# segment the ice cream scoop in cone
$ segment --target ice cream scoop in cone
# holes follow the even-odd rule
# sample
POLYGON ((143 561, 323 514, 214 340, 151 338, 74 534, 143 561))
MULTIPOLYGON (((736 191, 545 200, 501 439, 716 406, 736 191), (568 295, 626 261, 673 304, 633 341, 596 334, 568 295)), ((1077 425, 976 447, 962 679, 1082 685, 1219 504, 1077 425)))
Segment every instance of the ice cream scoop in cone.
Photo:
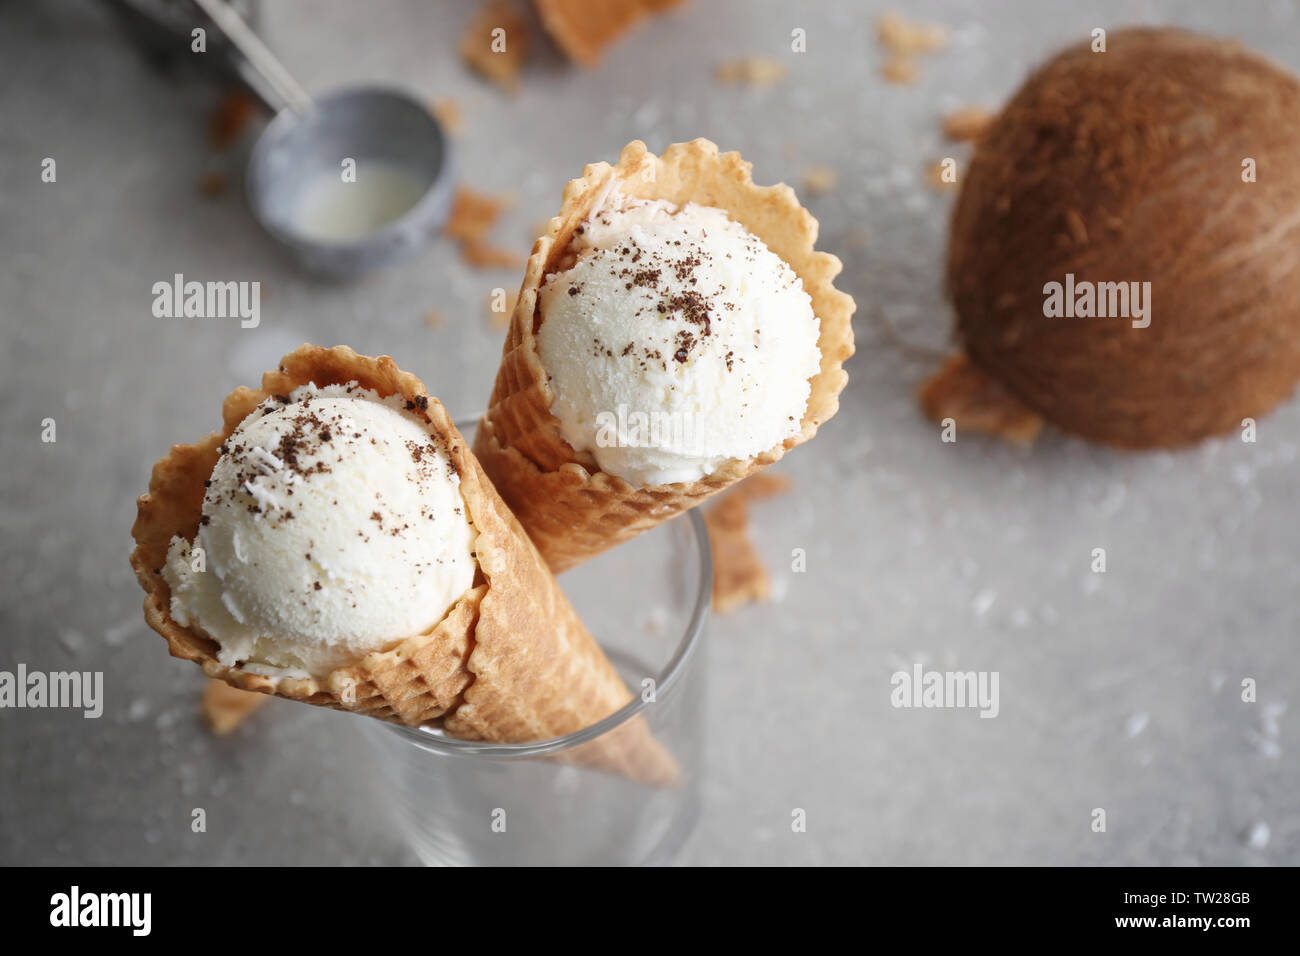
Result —
MULTIPOLYGON (((166 639, 172 655, 197 662, 207 674, 244 690, 260 691, 412 726, 439 725, 452 737, 506 743, 542 740, 574 733, 614 713, 632 700, 632 694, 570 605, 537 551, 497 494, 442 406, 414 375, 401 371, 389 357, 362 357, 346 347, 328 349, 303 345, 264 376, 261 389, 238 388, 225 399, 223 428, 193 445, 177 445, 154 468, 149 491, 139 499, 131 562, 145 594, 145 621, 166 639), (401 488, 382 483, 380 474, 349 475, 347 456, 369 454, 384 441, 356 424, 366 407, 324 422, 312 395, 352 398, 355 391, 395 407, 426 441, 405 441, 408 468, 456 493, 456 505, 436 516, 426 496, 413 498, 418 514, 454 542, 458 522, 468 528, 466 588, 424 610, 434 622, 418 633, 354 634, 336 640, 329 633, 354 620, 388 622, 390 609, 354 609, 375 588, 411 585, 428 595, 429 576, 448 578, 439 556, 409 573, 401 567, 379 575, 367 556, 401 554, 424 545, 428 532, 401 520, 401 488), (374 495, 362 507, 374 524, 356 532, 356 544, 338 540, 352 504, 345 494, 374 495), (221 524, 232 529, 233 555, 223 583, 215 585, 216 568, 190 573, 190 565, 221 559, 221 524), (262 634, 242 637, 269 613, 288 631, 318 631, 330 640, 262 634), (271 579, 283 593, 237 593, 235 574, 250 565, 261 588, 271 579), (280 438, 272 449, 252 442, 250 426, 269 421, 280 438), (308 540, 316 552, 268 551, 262 535, 278 546, 308 540), (226 587, 217 603, 204 597, 212 587, 226 587), (324 487, 334 498, 323 504, 311 500, 324 487), (444 463, 452 470, 446 481, 431 471, 444 463), (352 609, 337 605, 339 595, 353 595, 352 609)), ((576 761, 660 786, 674 782, 677 766, 639 716, 581 747, 576 761)))
POLYGON ((595 163, 564 189, 561 211, 533 247, 506 340, 495 386, 474 442, 475 455, 554 571, 563 571, 702 502, 805 442, 834 414, 847 377, 842 364, 853 354, 852 298, 831 284, 842 265, 836 257, 814 249, 818 225, 786 185, 759 187, 752 182, 750 164, 704 139, 672 145, 658 158, 639 141, 625 147, 616 166, 595 163), (703 423, 705 453, 691 456, 667 441, 639 459, 576 437, 595 420, 614 416, 618 399, 611 382, 635 394, 636 402, 676 408, 668 415, 703 423), (559 339, 546 362, 548 322, 559 339), (559 361, 574 368, 563 383, 559 361))

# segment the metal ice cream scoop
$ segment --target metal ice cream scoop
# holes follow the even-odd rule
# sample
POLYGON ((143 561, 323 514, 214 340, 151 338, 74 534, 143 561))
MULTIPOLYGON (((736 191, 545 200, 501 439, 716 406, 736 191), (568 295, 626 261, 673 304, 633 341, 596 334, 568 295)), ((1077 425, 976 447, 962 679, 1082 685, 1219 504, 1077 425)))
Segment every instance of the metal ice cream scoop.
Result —
POLYGON ((383 88, 346 88, 313 100, 226 0, 193 0, 215 26, 220 57, 212 57, 211 66, 235 73, 275 114, 252 149, 246 174, 247 197, 255 219, 311 270, 334 274, 358 274, 410 257, 439 233, 451 209, 454 187, 453 164, 447 137, 428 107, 404 92, 383 88))

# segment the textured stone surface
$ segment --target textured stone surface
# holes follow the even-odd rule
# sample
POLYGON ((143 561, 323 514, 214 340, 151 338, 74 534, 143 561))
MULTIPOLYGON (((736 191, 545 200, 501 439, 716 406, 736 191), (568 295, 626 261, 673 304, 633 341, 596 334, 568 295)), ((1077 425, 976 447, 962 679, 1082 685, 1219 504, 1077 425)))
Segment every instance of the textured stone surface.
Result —
MULTIPOLYGON (((776 603, 716 619, 711 636, 707 808, 689 858, 704 863, 1300 863, 1295 747, 1300 625, 1300 402, 1262 421, 1257 444, 1222 439, 1179 454, 1120 455, 1049 434, 1029 452, 967 437, 944 445, 911 396, 939 358, 900 350, 882 331, 882 317, 922 349, 944 350, 950 321, 939 284, 949 196, 926 185, 929 166, 966 150, 941 138, 940 116, 968 103, 998 104, 1037 60, 1094 28, 1131 22, 1131 3, 1096 3, 1092 12, 1028 2, 925 4, 925 14, 954 28, 951 48, 922 58, 915 86, 884 84, 870 3, 698 2, 630 37, 593 73, 570 70, 544 45, 512 100, 467 74, 454 48, 473 5, 422 0, 360 4, 279 0, 265 15, 268 38, 309 90, 380 79, 459 102, 465 121, 458 145, 467 183, 518 197, 493 238, 524 251, 533 223, 554 213, 564 181, 638 136, 654 148, 701 134, 747 155, 760 182, 799 181, 814 166, 838 170, 838 188, 805 201, 822 222, 822 245, 845 260, 844 287, 858 298, 858 349, 839 417, 779 467, 796 481, 796 494, 755 505, 757 545, 774 568, 776 603), (1000 716, 891 708, 889 676, 919 659, 930 667, 999 671, 1000 716), (719 86, 716 63, 751 54, 788 60, 787 80, 764 91, 719 86), (808 53, 788 53, 792 28, 807 29, 808 53), (1090 832, 1091 808, 1107 809, 1108 833, 1090 832), (808 573, 789 571, 791 549, 807 550, 808 573), (791 833, 791 809, 807 810, 808 833, 791 833), (1089 572, 1095 547, 1107 549, 1108 573, 1089 572), (1258 702, 1241 702, 1240 682, 1258 680, 1258 702)), ((414 860, 375 808, 352 718, 276 700, 230 738, 212 738, 198 719, 199 671, 169 658, 143 623, 127 557, 135 497, 164 449, 216 426, 221 397, 304 339, 390 354, 427 381, 458 417, 476 413, 490 390, 501 343, 486 321, 488 291, 518 284, 518 272, 466 270, 447 241, 410 264, 347 286, 306 279, 248 219, 232 162, 232 188, 213 200, 198 195, 213 88, 159 79, 111 32, 93 3, 9 4, 0 50, 13 81, 0 86, 0 416, 0 668, 103 669, 108 701, 98 722, 60 711, 0 711, 0 861, 28 863, 402 863, 414 860), (263 281, 262 326, 242 331, 234 320, 155 320, 150 286, 174 275, 263 281), (44 156, 58 159, 58 184, 38 181, 44 156), (208 834, 189 832, 194 806, 208 810, 208 834), (58 420, 57 444, 38 439, 44 417, 58 420)), ((1142 15, 1235 36, 1299 68, 1300 20, 1287 2, 1201 6, 1145 2, 1142 15)))

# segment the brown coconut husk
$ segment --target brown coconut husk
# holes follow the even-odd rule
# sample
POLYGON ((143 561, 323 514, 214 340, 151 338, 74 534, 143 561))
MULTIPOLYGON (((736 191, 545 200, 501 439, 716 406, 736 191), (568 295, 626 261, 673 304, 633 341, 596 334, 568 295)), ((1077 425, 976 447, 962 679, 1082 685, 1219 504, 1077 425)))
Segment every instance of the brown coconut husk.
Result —
POLYGON ((1135 448, 1178 446, 1239 427, 1243 418, 1263 415, 1291 393, 1300 374, 1300 164, 1300 81, 1274 63, 1237 45, 1176 29, 1133 29, 1109 33, 1106 52, 1094 54, 1087 43, 1067 49, 1033 74, 989 128, 974 155, 952 219, 947 275, 961 342, 972 364, 999 381, 1015 398, 1060 428, 1098 442, 1135 448), (1067 273, 1089 282, 1150 281, 1151 323, 1138 329, 1126 318, 1048 318, 1043 315, 1045 283, 1064 282, 1067 273), (1242 182, 1242 162, 1249 157, 1257 164, 1258 182, 1242 182))

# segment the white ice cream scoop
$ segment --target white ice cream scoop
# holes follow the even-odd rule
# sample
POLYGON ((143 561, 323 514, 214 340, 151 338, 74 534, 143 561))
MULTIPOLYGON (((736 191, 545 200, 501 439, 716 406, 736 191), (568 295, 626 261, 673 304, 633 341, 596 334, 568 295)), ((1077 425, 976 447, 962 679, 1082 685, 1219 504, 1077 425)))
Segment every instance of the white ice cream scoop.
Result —
POLYGON ((766 452, 799 432, 810 392, 810 380, 820 368, 819 323, 799 276, 760 240, 718 208, 629 199, 612 190, 586 220, 572 242, 573 265, 548 277, 540 292, 537 343, 555 398, 551 409, 571 447, 591 454, 601 469, 640 487, 701 480, 729 459, 746 460, 766 452))
POLYGON ((220 645, 220 661, 252 672, 288 676, 318 676, 433 627, 472 584, 477 566, 473 553, 476 534, 468 518, 451 461, 423 423, 396 400, 353 386, 309 386, 266 400, 230 434, 209 480, 196 539, 173 538, 163 571, 172 593, 171 614, 182 625, 199 627, 220 645))

